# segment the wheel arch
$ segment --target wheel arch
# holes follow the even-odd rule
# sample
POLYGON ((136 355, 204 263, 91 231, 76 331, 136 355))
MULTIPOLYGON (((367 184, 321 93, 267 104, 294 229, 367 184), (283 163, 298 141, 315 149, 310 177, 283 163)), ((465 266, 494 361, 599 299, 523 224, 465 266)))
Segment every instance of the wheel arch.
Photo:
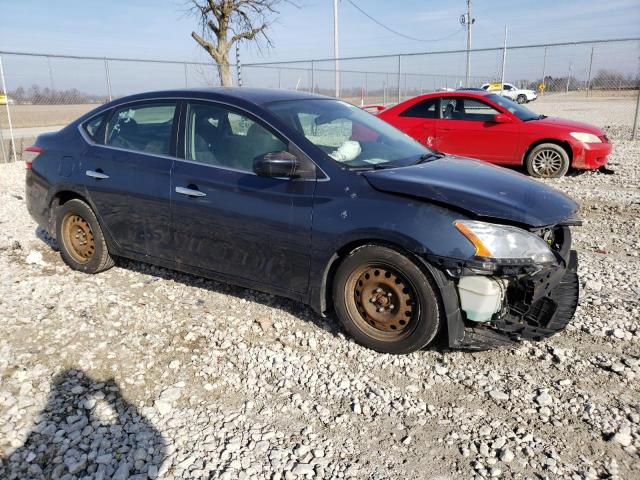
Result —
POLYGON ((93 207, 86 197, 78 191, 71 188, 62 187, 52 194, 48 203, 49 209, 49 233, 54 239, 56 236, 54 225, 55 219, 55 211, 56 209, 70 200, 75 199, 81 200, 89 205, 93 210, 93 207))
POLYGON ((321 313, 325 313, 333 308, 333 300, 332 296, 333 286, 333 282, 336 272, 342 261, 359 248, 369 245, 373 245, 392 249, 412 260, 417 266, 433 279, 437 286, 442 290, 448 280, 443 272, 406 246, 396 242, 379 238, 364 238, 355 240, 349 242, 337 249, 331 256, 323 268, 319 296, 316 301, 317 305, 317 310, 321 313))
POLYGON ((333 309, 333 300, 332 295, 334 278, 338 267, 347 256, 359 248, 368 245, 375 245, 393 249, 410 259, 433 281, 440 306, 442 325, 436 338, 443 336, 451 347, 455 345, 464 338, 464 325, 461 314, 458 292, 454 281, 446 275, 443 270, 430 263, 426 259, 396 242, 380 239, 369 238, 356 240, 346 244, 334 252, 324 268, 319 295, 316 299, 315 309, 322 315, 333 309))
POLYGON ((569 158, 569 167, 571 168, 573 165, 573 150, 569 142, 556 138, 545 138, 534 141, 530 144, 525 151, 521 159, 522 165, 526 165, 526 161, 531 151, 539 145, 547 143, 555 144, 562 148, 567 154, 569 158))

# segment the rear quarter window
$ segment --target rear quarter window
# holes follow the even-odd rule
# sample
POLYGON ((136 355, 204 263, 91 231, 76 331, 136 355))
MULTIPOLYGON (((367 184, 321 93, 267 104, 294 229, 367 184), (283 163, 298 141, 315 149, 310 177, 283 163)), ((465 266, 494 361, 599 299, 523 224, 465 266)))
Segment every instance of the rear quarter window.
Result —
POLYGON ((428 118, 433 119, 437 118, 437 109, 436 111, 437 98, 421 101, 411 106, 407 109, 402 112, 399 116, 403 117, 422 118, 428 118))
POLYGON ((103 143, 103 137, 100 133, 104 131, 103 126, 108 115, 108 111, 93 117, 87 121, 83 124, 83 128, 86 133, 94 142, 99 143, 103 143))

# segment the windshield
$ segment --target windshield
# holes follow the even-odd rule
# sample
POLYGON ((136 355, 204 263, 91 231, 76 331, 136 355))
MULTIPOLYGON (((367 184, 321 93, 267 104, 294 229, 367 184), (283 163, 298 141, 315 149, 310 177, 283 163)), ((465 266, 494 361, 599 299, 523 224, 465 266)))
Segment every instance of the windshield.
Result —
POLYGON ((297 130, 334 160, 348 167, 361 168, 387 168, 403 166, 415 163, 424 155, 433 152, 411 138, 380 119, 357 107, 341 101, 330 99, 311 99, 273 102, 265 106, 297 130))
POLYGON ((503 107, 516 116, 521 120, 525 121, 530 120, 541 118, 541 115, 537 114, 525 107, 505 97, 503 97, 497 94, 488 94, 486 98, 503 107))

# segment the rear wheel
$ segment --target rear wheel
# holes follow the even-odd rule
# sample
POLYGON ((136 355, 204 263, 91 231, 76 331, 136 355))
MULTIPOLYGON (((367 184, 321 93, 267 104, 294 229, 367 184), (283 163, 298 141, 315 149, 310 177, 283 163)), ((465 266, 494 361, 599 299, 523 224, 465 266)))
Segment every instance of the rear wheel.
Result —
POLYGON ((56 209, 56 234, 62 259, 71 268, 87 273, 97 273, 112 267, 115 263, 108 251, 102 232, 96 217, 91 208, 83 201, 79 199, 71 199, 56 209))
POLYGON ((339 319, 345 328, 358 343, 377 351, 385 353, 408 353, 424 347, 434 339, 440 327, 440 312, 437 288, 419 267, 405 256, 390 248, 373 245, 367 245, 352 252, 339 266, 334 281, 333 295, 335 308, 339 319))
POLYGON ((570 165, 568 153, 563 148, 556 144, 550 143, 543 143, 533 148, 529 153, 525 161, 527 170, 531 176, 545 178, 555 178, 564 176, 567 172, 570 165))

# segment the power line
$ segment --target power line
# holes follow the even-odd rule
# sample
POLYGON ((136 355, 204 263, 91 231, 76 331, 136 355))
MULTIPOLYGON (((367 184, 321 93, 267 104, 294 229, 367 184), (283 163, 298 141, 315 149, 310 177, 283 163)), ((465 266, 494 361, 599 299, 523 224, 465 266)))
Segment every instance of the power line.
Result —
POLYGON ((422 42, 433 42, 445 40, 454 36, 460 33, 463 29, 459 29, 452 33, 444 37, 435 39, 423 39, 410 36, 397 31, 387 26, 373 17, 356 4, 353 0, 347 0, 350 4, 368 18, 386 30, 394 34, 410 40, 422 42))

